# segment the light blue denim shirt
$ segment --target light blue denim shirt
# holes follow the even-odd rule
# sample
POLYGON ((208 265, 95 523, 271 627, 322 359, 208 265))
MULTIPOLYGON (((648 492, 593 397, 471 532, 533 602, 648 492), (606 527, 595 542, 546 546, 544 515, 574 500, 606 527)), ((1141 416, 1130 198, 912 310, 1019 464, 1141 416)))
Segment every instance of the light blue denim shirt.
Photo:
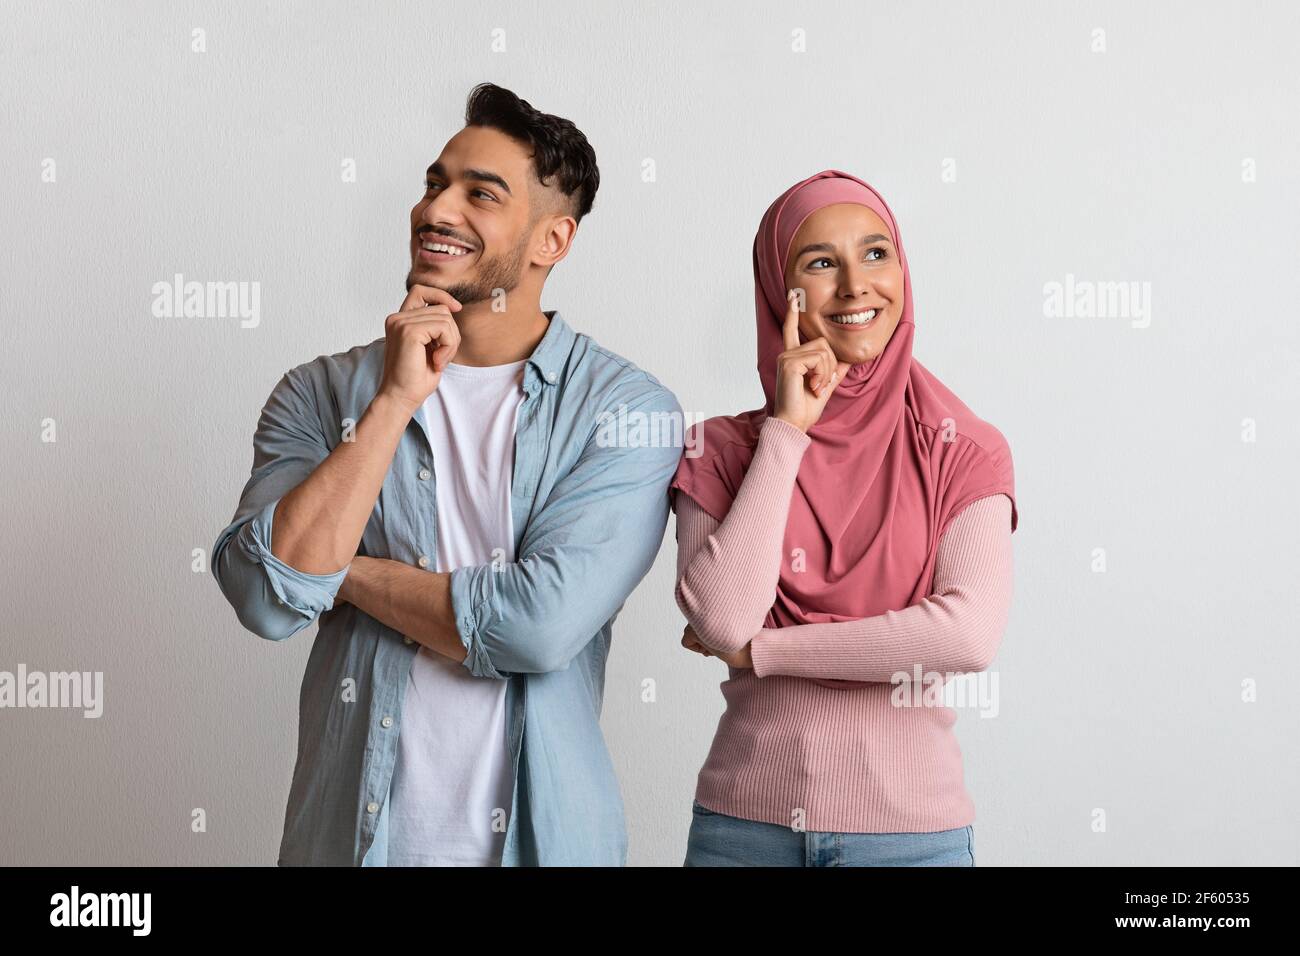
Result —
MULTIPOLYGON (((612 625, 627 597, 652 566, 665 531, 669 507, 668 486, 683 448, 662 431, 613 430, 614 416, 682 419, 677 399, 656 378, 569 327, 557 312, 548 312, 550 326, 525 365, 524 396, 517 415, 511 502, 517 562, 458 568, 451 573, 451 599, 469 670, 480 678, 506 680, 508 734, 515 782, 502 865, 624 865, 626 834, 621 795, 599 724, 612 625)), ((271 392, 255 430, 253 467, 232 522, 214 543, 211 569, 245 629, 279 642, 320 620, 301 686, 297 753, 278 861, 280 865, 385 865, 388 798, 410 665, 420 646, 348 603, 333 604, 347 569, 326 576, 302 573, 276 558, 269 549, 276 501, 304 480, 359 420, 377 391, 383 370, 385 339, 319 358, 288 371, 271 392)), ((357 553, 417 565, 423 555, 433 563, 437 549, 434 465, 421 408, 402 435, 357 553)))

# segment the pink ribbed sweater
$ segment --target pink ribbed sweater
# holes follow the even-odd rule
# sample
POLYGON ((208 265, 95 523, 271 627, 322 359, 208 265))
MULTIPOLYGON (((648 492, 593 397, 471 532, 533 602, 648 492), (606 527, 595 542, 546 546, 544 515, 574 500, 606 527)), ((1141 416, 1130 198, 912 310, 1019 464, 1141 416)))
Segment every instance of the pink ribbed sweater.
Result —
POLYGON ((961 752, 952 729, 957 714, 948 706, 893 706, 891 676, 898 672, 962 672, 986 670, 998 646, 1008 616, 1012 592, 1011 501, 1000 493, 971 502, 952 519, 939 542, 931 595, 915 605, 862 620, 767 629, 761 626, 772 603, 781 567, 785 520, 799 464, 811 438, 791 424, 770 417, 762 424, 753 459, 730 510, 720 523, 685 494, 674 494, 678 544, 677 603, 704 645, 728 653, 750 643, 754 669, 731 668, 721 688, 727 704, 697 783, 696 800, 710 810, 747 819, 824 832, 931 832, 972 824, 975 808, 964 786, 961 752), (866 688, 843 689, 822 686, 808 677, 875 682, 866 688))

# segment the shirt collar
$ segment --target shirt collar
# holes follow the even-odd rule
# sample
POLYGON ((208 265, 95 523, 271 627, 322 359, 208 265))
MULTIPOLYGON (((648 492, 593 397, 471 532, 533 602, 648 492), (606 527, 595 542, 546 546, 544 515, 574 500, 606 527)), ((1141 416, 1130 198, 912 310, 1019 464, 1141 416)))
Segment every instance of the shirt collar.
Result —
POLYGON ((533 369, 539 381, 547 385, 557 385, 560 381, 560 376, 571 350, 576 334, 563 319, 557 309, 543 313, 550 319, 547 330, 528 359, 529 366, 533 369))

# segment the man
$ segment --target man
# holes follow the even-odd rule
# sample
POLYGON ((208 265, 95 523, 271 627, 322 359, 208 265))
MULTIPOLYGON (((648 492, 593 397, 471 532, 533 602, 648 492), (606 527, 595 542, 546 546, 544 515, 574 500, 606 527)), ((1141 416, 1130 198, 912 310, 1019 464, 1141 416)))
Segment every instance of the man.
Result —
POLYGON ((594 151, 572 122, 537 111, 508 91, 486 83, 470 92, 465 123, 427 172, 426 191, 411 213, 411 267, 401 310, 386 319, 384 338, 295 367, 274 388, 257 423, 252 471, 234 518, 214 544, 212 570, 243 625, 263 638, 280 641, 321 619, 301 688, 298 749, 279 856, 280 865, 624 865, 627 851, 622 802, 599 722, 611 626, 626 598, 652 565, 668 518, 667 488, 681 451, 669 442, 610 441, 607 423, 624 414, 680 419, 678 401, 658 380, 539 308, 541 289, 552 266, 564 258, 599 186, 594 151))

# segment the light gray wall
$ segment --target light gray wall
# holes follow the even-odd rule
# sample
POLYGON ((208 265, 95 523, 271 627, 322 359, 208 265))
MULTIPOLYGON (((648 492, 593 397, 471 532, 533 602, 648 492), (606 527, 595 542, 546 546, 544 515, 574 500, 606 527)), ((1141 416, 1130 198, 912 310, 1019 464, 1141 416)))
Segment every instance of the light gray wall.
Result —
MULTIPOLYGON (((571 256, 554 272, 542 305, 659 376, 690 411, 708 416, 756 406, 750 244, 761 212, 788 185, 822 168, 843 168, 878 186, 899 217, 917 291, 917 357, 1009 438, 1017 470, 1016 601, 997 661, 999 716, 958 711, 979 864, 1297 864, 1297 655, 1297 228, 1300 194, 1295 4, 1002 4, 794 3, 281 4, 3 3, 0 62, 3 223, 3 615, 0 669, 103 671, 104 715, 92 720, 68 710, 0 710, 0 863, 274 864, 293 761, 299 683, 315 627, 278 646, 242 631, 208 571, 191 566, 230 518, 248 471, 258 409, 284 369, 374 338, 403 298, 409 212, 425 167, 459 126, 466 91, 488 78, 581 125, 598 152, 604 182, 571 256), (151 287, 174 276, 261 283, 260 320, 155 318, 151 287), (1150 316, 1047 316, 1044 287, 1069 275, 1077 282, 1150 284, 1150 316), (207 833, 191 833, 192 809, 207 812, 207 833), (340 181, 345 158, 356 160, 356 183, 340 181), (206 52, 193 52, 193 28, 206 30, 206 52)), ((658 562, 616 623, 603 722, 627 804, 631 864, 680 865, 695 779, 720 713, 724 665, 681 650, 671 524, 658 562), (642 702, 644 679, 656 681, 657 703, 642 702)))

